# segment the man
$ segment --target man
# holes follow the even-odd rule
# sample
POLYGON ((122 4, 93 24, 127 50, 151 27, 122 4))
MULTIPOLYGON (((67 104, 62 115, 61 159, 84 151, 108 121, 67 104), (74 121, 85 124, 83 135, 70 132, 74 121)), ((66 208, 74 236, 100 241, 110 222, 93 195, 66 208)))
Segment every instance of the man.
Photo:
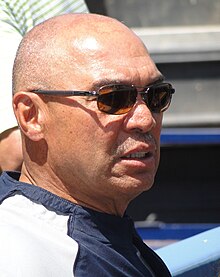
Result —
POLYGON ((22 162, 21 143, 21 138, 19 128, 18 130, 16 119, 13 112, 12 105, 12 87, 11 80, 13 64, 14 59, 17 48, 22 37, 17 33, 11 33, 4 28, 4 24, 2 21, 2 11, 0 10, 0 72, 0 175, 3 170, 20 170, 22 162))
POLYGON ((0 179, 0 242, 1 246, 0 269, 10 276, 89 276, 93 277, 104 276, 170 276, 169 272, 159 257, 145 245, 136 232, 132 221, 125 212, 130 201, 142 192, 151 188, 159 161, 160 135, 163 111, 169 106, 174 90, 170 84, 163 83, 163 77, 154 64, 141 40, 129 29, 115 19, 93 14, 76 14, 56 17, 37 26, 23 38, 15 60, 13 75, 14 110, 21 130, 24 161, 21 173, 3 173, 0 179))
POLYGON ((26 0, 15 0, 17 1, 0 0, 0 31, 4 30, 4 31, 12 33, 23 36, 25 35, 27 31, 34 27, 36 25, 53 16, 68 13, 85 13, 89 12, 86 2, 83 0, 40 0, 36 1, 26 0))
POLYGON ((10 1, 0 0, 0 68, 0 149, 0 175, 3 170, 20 170, 22 162, 21 143, 20 131, 19 130, 12 110, 11 99, 11 79, 13 62, 18 45, 23 35, 35 25, 53 16, 65 13, 85 13, 89 11, 84 0, 38 0, 33 4, 31 1, 17 0, 15 4, 14 1, 10 1))

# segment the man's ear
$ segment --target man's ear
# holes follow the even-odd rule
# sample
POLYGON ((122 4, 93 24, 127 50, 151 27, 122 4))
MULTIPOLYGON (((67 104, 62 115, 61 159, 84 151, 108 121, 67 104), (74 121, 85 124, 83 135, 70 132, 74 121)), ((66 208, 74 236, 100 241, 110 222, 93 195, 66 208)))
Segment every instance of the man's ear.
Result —
POLYGON ((19 126, 21 130, 30 140, 34 141, 38 141, 44 138, 44 132, 43 134, 44 127, 44 123, 42 119, 43 112, 42 108, 44 104, 41 98, 37 95, 33 93, 25 92, 18 92, 14 95, 13 100, 13 104, 14 112, 16 116, 18 123, 19 126))

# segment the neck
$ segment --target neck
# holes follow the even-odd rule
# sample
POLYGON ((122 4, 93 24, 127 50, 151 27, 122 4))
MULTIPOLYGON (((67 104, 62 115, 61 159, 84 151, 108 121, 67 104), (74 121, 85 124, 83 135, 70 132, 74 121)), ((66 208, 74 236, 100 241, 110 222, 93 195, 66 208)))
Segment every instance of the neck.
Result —
MULTIPOLYGON (((22 168, 21 174, 19 180, 19 181, 31 184, 42 188, 54 194, 75 204, 92 209, 93 210, 122 217, 123 216, 128 205, 129 201, 123 201, 121 194, 117 199, 113 199, 108 196, 100 195, 96 193, 91 190, 88 193, 86 190, 80 189, 82 186, 73 181, 69 184, 64 183, 56 176, 47 175, 48 171, 40 170, 38 172, 28 169, 24 164, 22 168)), ((92 185, 87 185, 87 187, 92 187, 92 185)))

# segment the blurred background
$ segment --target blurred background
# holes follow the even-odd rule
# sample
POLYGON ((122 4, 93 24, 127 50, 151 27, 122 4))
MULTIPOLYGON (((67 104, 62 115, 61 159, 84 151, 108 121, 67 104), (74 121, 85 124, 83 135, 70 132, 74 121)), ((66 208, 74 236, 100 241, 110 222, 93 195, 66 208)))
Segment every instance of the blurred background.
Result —
POLYGON ((130 27, 142 38, 158 67, 165 76, 167 81, 171 82, 176 89, 171 107, 165 114, 161 141, 162 145, 161 154, 161 161, 154 187, 148 192, 141 195, 130 204, 128 211, 135 221, 144 221, 151 224, 159 222, 174 223, 205 223, 216 224, 220 223, 220 81, 220 0, 214 0, 98 0, 85 0, 91 12, 108 15, 118 19, 130 27))

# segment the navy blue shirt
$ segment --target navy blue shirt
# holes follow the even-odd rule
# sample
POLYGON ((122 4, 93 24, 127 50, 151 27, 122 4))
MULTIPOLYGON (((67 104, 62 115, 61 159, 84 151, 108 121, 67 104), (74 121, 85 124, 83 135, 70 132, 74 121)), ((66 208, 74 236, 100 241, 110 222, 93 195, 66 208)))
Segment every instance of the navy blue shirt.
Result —
POLYGON ((0 204, 9 197, 15 194, 21 194, 34 202, 39 203, 48 209, 60 214, 68 215, 67 235, 77 242, 79 246, 78 253, 73 267, 74 276, 81 277, 89 276, 90 277, 142 277, 153 277, 151 276, 162 277, 171 276, 166 266, 156 253, 148 247, 145 244, 136 232, 132 219, 128 216, 121 217, 99 212, 74 204, 47 191, 36 186, 24 183, 18 181, 19 174, 14 172, 10 172, 1 174, 0 181, 0 204))

